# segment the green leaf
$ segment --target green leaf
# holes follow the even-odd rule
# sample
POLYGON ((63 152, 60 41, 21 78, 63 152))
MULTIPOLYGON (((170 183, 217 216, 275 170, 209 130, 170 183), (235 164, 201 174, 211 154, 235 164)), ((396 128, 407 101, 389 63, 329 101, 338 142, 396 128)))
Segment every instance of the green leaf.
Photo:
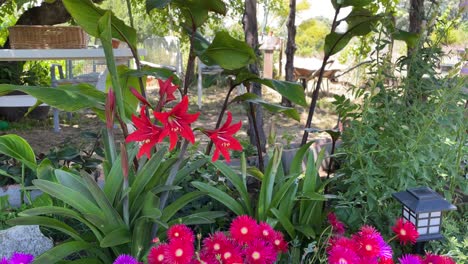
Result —
POLYGON ((169 222, 169 226, 174 225, 172 224, 182 223, 186 225, 193 225, 210 224, 215 223, 215 218, 220 218, 226 216, 226 212, 220 211, 212 211, 208 212, 204 212, 196 213, 176 219, 172 220, 174 221, 169 222))
POLYGON ((280 188, 275 193, 272 199, 272 201, 270 207, 273 208, 277 208, 281 201, 283 201, 286 199, 293 200, 296 198, 294 197, 285 197, 288 193, 292 194, 296 194, 294 193, 288 192, 292 186, 297 185, 297 178, 301 175, 297 174, 293 176, 280 186, 280 188))
POLYGON ((306 226, 302 225, 300 226, 295 226, 295 229, 306 236, 306 237, 310 239, 315 238, 316 234, 313 228, 309 226, 306 226))
POLYGON ((348 7, 346 6, 362 7, 368 5, 373 2, 371 1, 373 0, 332 0, 332 3, 335 9, 339 7, 348 7))
POLYGON ((0 95, 3 95, 13 91, 20 91, 26 93, 51 106, 64 111, 73 112, 84 109, 104 109, 105 94, 89 84, 69 85, 61 85, 57 87, 38 87, 20 86, 5 84, 0 84, 0 95))
POLYGON ((56 219, 48 217, 36 216, 26 216, 24 217, 17 217, 9 220, 6 222, 10 225, 38 225, 47 227, 55 229, 62 232, 67 235, 68 235, 74 239, 80 241, 84 241, 84 239, 80 237, 80 234, 70 226, 56 219))
POLYGON ((53 181, 54 175, 54 167, 52 162, 47 158, 46 158, 44 159, 43 159, 37 168, 36 175, 37 173, 37 178, 40 179, 46 180, 53 181))
POLYGON ((412 48, 416 47, 417 44, 419 39, 419 35, 416 33, 412 33, 407 31, 401 30, 397 30, 396 32, 392 34, 393 38, 396 40, 400 40, 405 41, 406 45, 407 43, 408 48, 412 48))
POLYGON ((253 216, 253 210, 249 194, 245 183, 239 175, 229 166, 225 163, 221 161, 217 161, 217 162, 212 163, 224 176, 228 178, 230 182, 231 182, 238 192, 243 203, 243 205, 244 209, 249 213, 247 214, 253 216))
POLYGON ((142 211, 142 217, 144 217, 148 218, 152 220, 158 220, 162 215, 162 211, 157 208, 159 204, 159 199, 155 194, 151 192, 147 192, 142 211))
POLYGON ((299 114, 296 109, 266 102, 262 98, 255 94, 251 93, 245 93, 241 95, 234 98, 231 102, 246 102, 255 104, 259 104, 267 110, 273 113, 283 113, 289 117, 293 118, 295 120, 300 121, 300 117, 299 114))
MULTIPOLYGON (((73 18, 75 22, 82 27, 89 34, 95 37, 101 37, 98 29, 98 22, 101 18, 107 11, 100 8, 93 4, 91 0, 63 0, 64 5, 67 10, 73 18)), ((133 28, 128 26, 121 20, 112 14, 110 20, 111 18, 112 33, 112 37, 128 43, 131 46, 135 48, 137 41, 137 37, 136 30, 133 28)))
POLYGON ((214 65, 216 64, 220 66, 224 69, 231 70, 242 68, 252 63, 256 60, 256 56, 253 50, 250 46, 244 42, 236 39, 232 37, 226 31, 222 31, 217 33, 213 41, 209 47, 201 54, 200 58, 202 62, 208 65, 214 65))
POLYGON ((67 242, 60 244, 49 250, 44 253, 35 259, 34 264, 46 264, 55 263, 74 253, 78 253, 78 252, 87 250, 92 249, 95 245, 82 241, 70 241, 72 242, 67 242))
POLYGON ((255 82, 260 83, 269 87, 273 89, 288 99, 292 102, 303 107, 307 107, 307 103, 305 97, 304 89, 301 85, 297 83, 277 80, 272 79, 268 79, 255 79, 251 81, 255 82))
POLYGON ((182 86, 182 82, 180 79, 172 70, 164 68, 158 68, 145 65, 146 66, 143 66, 141 70, 137 70, 129 69, 122 74, 121 77, 126 77, 124 78, 132 77, 136 77, 153 76, 159 79, 167 80, 169 77, 173 77, 172 83, 178 86, 182 86))
POLYGON ((146 10, 148 13, 154 9, 156 8, 158 9, 162 9, 166 7, 172 0, 146 0, 146 10))
POLYGON ((17 176, 14 176, 9 174, 5 171, 1 169, 0 170, 0 175, 11 178, 12 179, 17 183, 20 183, 21 181, 21 177, 17 176))
POLYGON ((182 196, 164 208, 162 213, 161 220, 161 221, 166 222, 167 222, 181 209, 189 203, 196 200, 205 195, 205 193, 196 191, 194 191, 186 194, 182 196))
POLYGON ((279 164, 281 163, 281 150, 276 147, 273 153, 273 156, 270 160, 266 168, 264 176, 262 180, 261 187, 258 200, 257 216, 258 220, 263 221, 267 221, 267 215, 271 206, 273 195, 274 186, 279 164))
POLYGON ((370 11, 366 9, 362 8, 353 8, 352 12, 347 16, 346 21, 348 24, 348 31, 354 36, 362 36, 366 35, 370 32, 375 28, 375 22, 380 18, 374 14, 370 11))
POLYGON ((116 245, 121 245, 126 243, 131 242, 130 232, 129 231, 127 227, 121 227, 119 228, 114 230, 106 235, 100 242, 100 246, 104 248, 118 246, 116 245))
POLYGON ((310 147, 314 142, 315 141, 310 141, 312 142, 309 142, 300 148, 296 153, 291 163, 290 170, 290 174, 292 174, 292 175, 301 173, 303 171, 302 166, 302 165, 304 158, 310 147))
POLYGON ((191 183, 194 187, 203 192, 207 193, 207 195, 220 202, 221 203, 237 215, 242 215, 247 214, 242 205, 233 198, 226 193, 215 187, 209 185, 205 183, 195 181, 191 183))
POLYGON ((276 208, 272 208, 271 211, 274 216, 275 216, 286 231, 291 239, 296 237, 295 229, 294 226, 288 218, 277 209, 276 208))
POLYGON ((324 50, 326 55, 330 56, 342 50, 348 44, 352 37, 352 35, 351 34, 341 33, 332 32, 327 35, 325 39, 324 50))
POLYGON ((37 166, 36 163, 35 155, 33 150, 26 140, 19 136, 12 134, 0 136, 0 153, 15 159, 22 162, 26 166, 35 171, 37 166))

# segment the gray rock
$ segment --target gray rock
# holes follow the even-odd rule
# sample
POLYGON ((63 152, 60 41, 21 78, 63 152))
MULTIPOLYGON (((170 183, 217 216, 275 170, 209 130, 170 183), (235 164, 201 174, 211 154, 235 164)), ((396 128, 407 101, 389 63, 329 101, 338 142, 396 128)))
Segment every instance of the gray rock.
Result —
MULTIPOLYGON (((0 196, 4 196, 8 195, 8 198, 10 206, 14 208, 20 207, 21 203, 21 186, 17 184, 16 185, 12 185, 1 187, 0 188, 0 196)), ((33 200, 38 196, 42 194, 43 193, 39 190, 34 190, 30 191, 31 200, 33 200)), ((25 196, 25 200, 24 203, 28 202, 25 196)))
POLYGON ((52 240, 44 236, 37 225, 33 225, 29 226, 17 226, 4 230, 0 231, 0 258, 5 257, 9 258, 14 252, 18 252, 30 254, 37 256, 52 248, 53 244, 52 240))

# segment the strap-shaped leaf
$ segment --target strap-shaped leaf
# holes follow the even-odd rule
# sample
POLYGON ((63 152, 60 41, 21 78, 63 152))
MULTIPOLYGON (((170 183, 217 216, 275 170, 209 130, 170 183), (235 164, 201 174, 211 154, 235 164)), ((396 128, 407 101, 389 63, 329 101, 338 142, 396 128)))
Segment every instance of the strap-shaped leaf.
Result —
POLYGON ((206 193, 196 191, 185 194, 164 208, 162 213, 161 220, 162 221, 164 222, 168 222, 177 212, 189 203, 198 199, 204 196, 205 194, 206 193))
POLYGON ((116 229, 106 235, 100 242, 100 246, 104 248, 117 246, 118 245, 127 244, 125 243, 131 242, 131 238, 130 233, 127 227, 124 226, 116 229))
POLYGON ((295 238, 296 234, 294 226, 288 218, 277 209, 273 208, 272 207, 271 211, 274 216, 278 219, 280 223, 286 231, 288 234, 290 238, 295 238))
POLYGON ((35 259, 34 264, 45 264, 56 263, 68 256, 74 253, 91 249, 96 246, 95 245, 82 241, 73 241, 69 242, 65 242, 47 251, 35 259))
POLYGON ((281 162, 281 149, 275 148, 273 155, 266 168, 262 181, 261 186, 258 203, 257 214, 258 219, 262 221, 266 221, 272 201, 275 181, 279 165, 281 162))
POLYGON ((226 216, 226 212, 220 211, 210 211, 208 212, 202 212, 196 213, 176 219, 173 220, 169 222, 169 226, 179 223, 183 223, 186 225, 193 225, 210 224, 215 223, 215 219, 218 218, 226 216))
POLYGON ((255 94, 251 93, 246 93, 236 97, 231 101, 234 102, 246 102, 255 104, 259 104, 267 110, 273 113, 283 113, 288 116, 294 119, 295 120, 300 121, 300 117, 299 114, 296 109, 266 102, 260 97, 255 94))
POLYGON ((38 225, 47 227, 55 229, 69 236, 78 241, 85 241, 78 232, 68 225, 56 219, 48 217, 38 216, 26 216, 24 217, 17 217, 7 221, 8 225, 38 225))
POLYGON ((21 162, 32 170, 36 170, 37 165, 36 164, 35 155, 33 150, 27 141, 21 137, 13 134, 6 135, 0 136, 0 154, 3 154, 13 158, 21 162))

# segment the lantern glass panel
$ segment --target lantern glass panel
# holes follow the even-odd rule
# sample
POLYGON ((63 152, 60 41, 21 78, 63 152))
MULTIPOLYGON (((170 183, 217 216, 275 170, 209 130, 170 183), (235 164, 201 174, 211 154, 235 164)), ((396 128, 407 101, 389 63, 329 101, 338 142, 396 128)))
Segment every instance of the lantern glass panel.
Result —
POLYGON ((403 216, 405 219, 409 219, 409 212, 407 210, 403 210, 403 216))
POLYGON ((422 235, 428 234, 427 233, 427 227, 423 227, 425 228, 419 228, 417 229, 419 234, 422 235))
POLYGON ((428 218, 429 217, 429 213, 420 213, 419 216, 419 218, 428 218))
POLYGON ((414 224, 416 225, 416 219, 412 214, 410 217, 410 221, 414 224))
POLYGON ((429 233, 432 234, 439 233, 439 226, 433 226, 429 227, 429 233))
POLYGON ((431 212, 431 217, 440 217, 441 216, 441 212, 439 211, 437 212, 431 212))
POLYGON ((428 219, 420 219, 418 222, 418 227, 428 226, 428 219))
POLYGON ((430 223, 430 225, 440 225, 440 218, 431 218, 430 223))

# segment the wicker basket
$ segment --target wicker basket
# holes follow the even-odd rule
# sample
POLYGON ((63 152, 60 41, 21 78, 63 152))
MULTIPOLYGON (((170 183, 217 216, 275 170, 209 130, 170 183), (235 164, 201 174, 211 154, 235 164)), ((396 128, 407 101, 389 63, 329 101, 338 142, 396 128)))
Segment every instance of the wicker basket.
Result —
POLYGON ((12 49, 66 49, 87 48, 88 37, 81 27, 71 26, 35 26, 14 26, 9 28, 9 33, 10 45, 12 49))

